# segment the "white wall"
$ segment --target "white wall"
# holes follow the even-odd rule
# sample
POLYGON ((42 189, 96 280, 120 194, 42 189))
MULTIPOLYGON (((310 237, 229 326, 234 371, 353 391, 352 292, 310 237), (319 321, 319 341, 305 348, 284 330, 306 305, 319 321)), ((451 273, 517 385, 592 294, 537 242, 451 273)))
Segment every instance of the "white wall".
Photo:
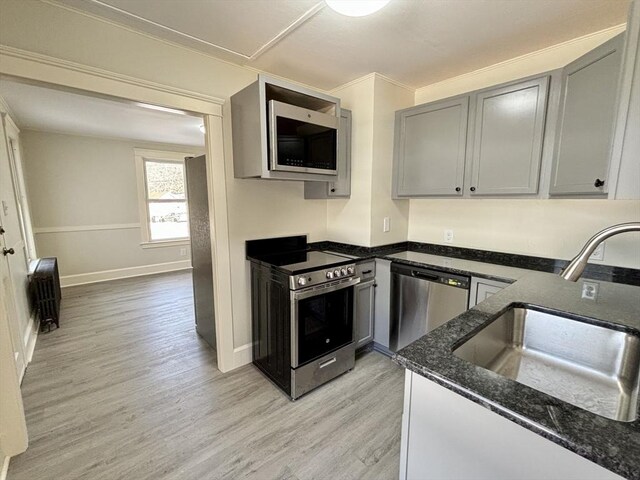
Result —
POLYGON ((404 87, 398 85, 381 76, 375 75, 374 102, 373 141, 372 172, 371 219, 371 234, 370 246, 376 246, 404 241, 407 239, 409 215, 409 200, 393 200, 391 196, 394 141, 395 112, 413 105, 413 92, 404 87), (383 220, 385 216, 390 218, 390 232, 383 232, 383 220))
MULTIPOLYGON (((552 200, 502 199, 498 200, 480 199, 411 199, 410 204, 408 239, 412 241, 443 244, 443 229, 454 229, 454 246, 466 247, 566 259, 572 258, 588 238, 604 227, 621 222, 640 220, 640 202, 631 200, 574 200, 564 199, 552 200)), ((622 28, 616 27, 549 48, 416 90, 415 103, 420 104, 562 67, 620 32, 622 28)), ((626 234, 607 240, 603 264, 640 268, 640 234, 626 234)), ((633 184, 638 185, 640 178, 633 178, 633 184)), ((640 161, 637 157, 633 161, 636 167, 640 161)))
POLYGON ((341 98, 341 105, 345 108, 352 110, 352 140, 351 163, 352 171, 351 198, 330 200, 327 207, 327 234, 329 240, 365 246, 374 246, 398 242, 406 240, 409 211, 409 201, 397 201, 391 199, 392 172, 395 111, 412 105, 414 100, 414 92, 389 80, 376 73, 365 76, 331 92, 341 98), (383 232, 383 217, 389 217, 391 221, 391 232, 383 232))
POLYGON ((112 270, 189 260, 188 246, 176 246, 142 249, 141 225, 145 223, 139 217, 134 151, 136 147, 198 154, 203 153, 202 148, 59 134, 34 131, 24 129, 21 138, 24 151, 25 173, 38 255, 58 257, 61 276, 77 275, 112 270), (187 256, 181 256, 179 248, 187 248, 187 256))
POLYGON ((351 168, 351 195, 349 199, 337 199, 328 201, 327 212, 327 231, 328 239, 339 242, 350 243, 365 246, 370 246, 371 215, 372 158, 373 154, 374 91, 375 75, 368 75, 335 90, 330 93, 341 98, 341 106, 352 111, 351 168))

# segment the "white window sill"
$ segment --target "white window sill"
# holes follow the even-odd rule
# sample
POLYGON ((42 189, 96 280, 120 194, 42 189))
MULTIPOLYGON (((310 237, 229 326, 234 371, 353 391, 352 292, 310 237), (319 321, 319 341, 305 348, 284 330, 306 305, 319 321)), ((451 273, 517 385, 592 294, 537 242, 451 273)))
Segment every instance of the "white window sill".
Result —
POLYGON ((143 249, 154 248, 170 247, 177 246, 190 246, 190 239, 181 239, 179 240, 154 241, 146 242, 141 242, 140 244, 143 249))

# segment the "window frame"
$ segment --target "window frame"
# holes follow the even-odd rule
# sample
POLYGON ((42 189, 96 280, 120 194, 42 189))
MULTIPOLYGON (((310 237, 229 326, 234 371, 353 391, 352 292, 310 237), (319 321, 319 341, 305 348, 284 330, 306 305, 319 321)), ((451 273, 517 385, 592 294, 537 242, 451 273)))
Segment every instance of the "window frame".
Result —
POLYGON ((144 248, 151 248, 164 246, 183 245, 190 245, 190 239, 189 234, 185 237, 169 238, 165 239, 153 240, 151 237, 149 206, 150 201, 164 203, 178 203, 185 202, 188 210, 189 204, 186 188, 186 172, 184 171, 185 157, 196 156, 192 153, 156 150, 134 148, 134 153, 136 170, 141 238, 141 246, 144 248), (147 161, 158 163, 177 163, 183 165, 183 177, 185 185, 185 199, 149 199, 145 165, 147 161))

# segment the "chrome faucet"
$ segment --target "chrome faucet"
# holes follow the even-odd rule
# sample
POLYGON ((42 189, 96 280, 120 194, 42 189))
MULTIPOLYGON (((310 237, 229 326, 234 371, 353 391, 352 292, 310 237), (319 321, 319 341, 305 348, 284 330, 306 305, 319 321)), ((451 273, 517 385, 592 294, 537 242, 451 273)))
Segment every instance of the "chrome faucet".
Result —
POLYGON ((601 242, 612 236, 622 233, 634 231, 640 231, 640 222, 631 222, 611 226, 595 234, 585 245, 577 256, 571 260, 569 264, 563 269, 560 275, 564 279, 575 282, 579 279, 587 265, 589 257, 601 242))

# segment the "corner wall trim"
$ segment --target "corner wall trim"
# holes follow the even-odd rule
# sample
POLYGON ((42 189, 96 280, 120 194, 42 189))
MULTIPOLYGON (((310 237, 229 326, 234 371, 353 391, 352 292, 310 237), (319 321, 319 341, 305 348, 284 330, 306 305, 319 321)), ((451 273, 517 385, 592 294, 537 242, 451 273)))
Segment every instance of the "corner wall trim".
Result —
POLYGON ((67 287, 113 280, 175 271, 190 269, 191 265, 190 260, 179 261, 125 268, 72 275, 61 276, 61 287, 67 287))

